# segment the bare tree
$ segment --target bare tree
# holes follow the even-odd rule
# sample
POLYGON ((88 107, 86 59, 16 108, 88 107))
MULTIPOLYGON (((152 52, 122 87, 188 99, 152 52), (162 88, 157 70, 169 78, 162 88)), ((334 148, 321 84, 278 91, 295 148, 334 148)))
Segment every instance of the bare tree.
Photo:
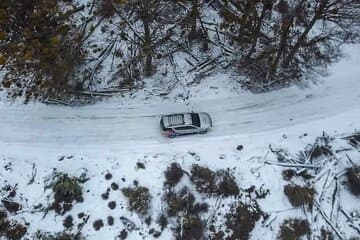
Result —
POLYGON ((279 0, 273 3, 266 1, 229 1, 223 1, 222 13, 225 29, 230 41, 237 43, 241 51, 240 59, 245 60, 240 65, 241 70, 250 76, 249 84, 266 90, 275 86, 281 87, 303 78, 319 66, 323 66, 332 62, 336 59, 339 53, 339 45, 359 40, 359 31, 360 2, 356 0, 279 0))
POLYGON ((150 76, 154 74, 154 69, 153 62, 155 51, 158 47, 165 43, 172 33, 172 29, 176 27, 175 24, 178 20, 176 9, 177 5, 173 1, 165 0, 148 0, 144 1, 140 0, 133 0, 120 4, 113 3, 117 13, 125 24, 127 25, 127 28, 134 36, 131 41, 136 45, 141 47, 140 52, 144 60, 144 72, 145 76, 150 76))

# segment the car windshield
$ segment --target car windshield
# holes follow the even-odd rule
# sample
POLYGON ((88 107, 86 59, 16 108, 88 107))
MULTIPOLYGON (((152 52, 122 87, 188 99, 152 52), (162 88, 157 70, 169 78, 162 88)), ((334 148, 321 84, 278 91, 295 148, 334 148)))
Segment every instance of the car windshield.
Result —
POLYGON ((195 126, 200 127, 200 121, 199 114, 195 113, 191 113, 192 124, 195 126))

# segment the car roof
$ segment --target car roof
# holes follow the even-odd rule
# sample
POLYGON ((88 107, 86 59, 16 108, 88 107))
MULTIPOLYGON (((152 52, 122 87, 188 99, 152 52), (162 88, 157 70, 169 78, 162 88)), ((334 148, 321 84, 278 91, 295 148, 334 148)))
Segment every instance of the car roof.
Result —
POLYGON ((164 127, 173 127, 186 125, 190 125, 192 124, 191 115, 187 113, 179 113, 181 114, 176 114, 166 115, 162 117, 164 125, 164 127))

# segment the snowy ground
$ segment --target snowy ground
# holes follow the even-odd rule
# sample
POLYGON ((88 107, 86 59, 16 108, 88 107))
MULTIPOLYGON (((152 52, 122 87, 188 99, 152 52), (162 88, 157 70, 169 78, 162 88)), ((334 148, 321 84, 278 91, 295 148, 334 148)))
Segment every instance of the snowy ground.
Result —
MULTIPOLYGON (((152 211, 155 216, 162 211, 163 172, 170 163, 177 162, 185 169, 189 170, 194 163, 205 165, 213 169, 235 168, 235 176, 241 188, 265 185, 270 191, 270 195, 259 203, 264 211, 278 216, 268 227, 262 227, 259 222, 250 239, 275 239, 282 220, 289 216, 306 217, 301 209, 282 211, 293 208, 283 193, 284 181, 281 176, 282 167, 271 165, 265 165, 264 160, 276 161, 275 156, 269 152, 269 145, 285 148, 294 155, 313 141, 324 132, 336 138, 335 148, 341 148, 347 145, 341 137, 359 130, 360 104, 360 47, 348 47, 345 59, 331 68, 329 76, 325 78, 323 83, 303 89, 296 87, 270 93, 255 95, 231 90, 214 77, 193 90, 187 102, 174 102, 158 98, 151 98, 145 101, 141 95, 126 99, 110 99, 95 105, 77 108, 36 104, 24 105, 0 103, 0 124, 1 128, 0 143, 0 184, 18 184, 16 201, 23 203, 23 210, 12 218, 30 223, 28 233, 32 233, 39 229, 54 232, 63 230, 62 222, 64 217, 50 213, 42 220, 42 214, 29 214, 34 205, 47 202, 46 197, 50 193, 43 191, 44 178, 52 173, 54 168, 77 177, 85 168, 90 180, 84 184, 84 203, 75 205, 70 213, 75 217, 80 211, 90 215, 89 221, 82 231, 87 239, 112 239, 125 227, 117 220, 121 216, 126 216, 134 221, 141 229, 130 233, 128 239, 152 238, 143 233, 149 229, 136 215, 127 210, 124 198, 120 192, 110 194, 110 200, 116 200, 119 206, 114 210, 110 210, 100 196, 111 183, 104 179, 104 173, 112 172, 113 180, 123 187, 129 186, 133 180, 138 180, 140 184, 149 188, 153 197, 152 211), (181 137, 174 139, 166 139, 161 136, 159 130, 159 115, 167 113, 189 111, 208 111, 213 119, 214 127, 207 135, 181 137), (96 232, 91 225, 93 221, 100 218, 105 219, 109 215, 113 215, 116 220, 114 226, 106 226, 96 232), (37 170, 34 184, 28 185, 34 165, 37 170), (138 169, 135 164, 139 161, 145 163, 146 169, 138 169), (238 144, 245 146, 242 151, 235 150, 238 144), (199 158, 195 158, 187 152, 195 152, 199 158), (62 156, 66 156, 61 162, 62 156)), ((345 209, 350 212, 360 208, 359 201, 346 191, 342 190, 341 200, 345 209)), ((357 234, 340 220, 339 228, 345 239, 357 234)), ((167 229, 161 234, 160 239, 172 239, 171 231, 167 229)), ((359 163, 359 152, 351 151, 350 156, 359 163)), ((216 201, 210 200, 210 211, 215 212, 217 208, 216 201)), ((344 160, 340 165, 348 168, 349 163, 344 160)))

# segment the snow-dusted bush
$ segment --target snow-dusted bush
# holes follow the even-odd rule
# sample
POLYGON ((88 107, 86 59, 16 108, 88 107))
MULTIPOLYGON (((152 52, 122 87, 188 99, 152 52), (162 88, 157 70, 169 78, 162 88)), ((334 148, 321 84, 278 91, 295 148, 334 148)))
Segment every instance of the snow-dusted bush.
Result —
POLYGON ((134 211, 139 214, 144 216, 147 215, 150 209, 151 200, 151 196, 148 188, 140 186, 136 186, 134 187, 122 188, 121 190, 125 197, 127 197, 128 201, 129 209, 132 211, 134 211))
POLYGON ((237 184, 233 175, 231 175, 229 171, 221 170, 217 172, 218 185, 217 189, 216 194, 220 196, 226 197, 231 196, 235 196, 239 195, 240 191, 240 190, 237 184))
POLYGON ((225 239, 232 240, 240 239, 244 240, 249 239, 249 235, 254 228, 255 227, 255 223, 259 220, 263 213, 256 202, 252 202, 252 204, 242 203, 244 202, 239 202, 232 205, 229 211, 225 216, 226 220, 225 224, 227 228, 231 230, 231 234, 225 239))
POLYGON ((194 164, 191 170, 191 176, 190 178, 191 182, 195 184, 197 190, 201 193, 209 194, 209 195, 213 194, 218 196, 222 196, 226 197, 231 196, 235 196, 239 194, 240 190, 236 182, 234 177, 229 170, 219 170, 215 172, 208 168, 194 164))
POLYGON ((175 236, 177 240, 186 240, 199 239, 203 239, 205 224, 201 218, 196 214, 186 213, 178 222, 178 224, 175 231, 175 236))
POLYGON ((192 167, 191 171, 191 175, 190 179, 193 184, 195 184, 197 191, 202 192, 200 193, 212 194, 212 193, 216 192, 217 188, 215 178, 216 177, 215 172, 210 169, 206 167, 200 166, 196 164, 195 163, 192 167))
POLYGON ((165 176, 166 180, 164 184, 167 186, 174 187, 181 179, 183 175, 183 171, 178 163, 171 163, 171 164, 167 169, 165 172, 165 176))
POLYGON ((187 187, 184 187, 177 193, 170 191, 165 195, 165 200, 167 204, 167 214, 172 217, 178 216, 177 215, 181 212, 185 212, 189 210, 193 207, 195 202, 195 198, 193 194, 191 193, 187 187))

